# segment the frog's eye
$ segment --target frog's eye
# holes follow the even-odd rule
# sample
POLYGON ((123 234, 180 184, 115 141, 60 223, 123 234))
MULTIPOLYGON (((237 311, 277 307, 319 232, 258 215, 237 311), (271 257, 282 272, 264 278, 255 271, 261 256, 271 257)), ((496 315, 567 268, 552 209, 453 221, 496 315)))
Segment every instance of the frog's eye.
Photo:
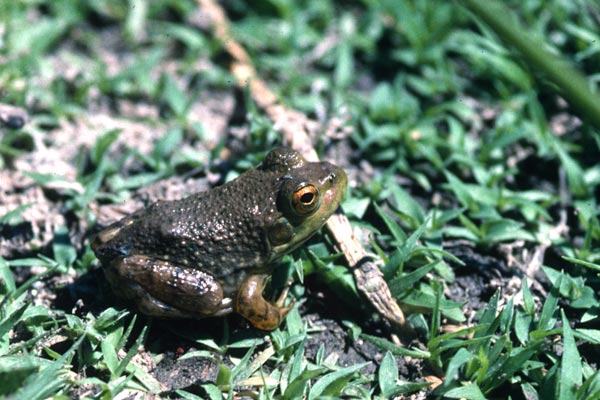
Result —
POLYGON ((310 184, 298 186, 294 192, 292 196, 292 204, 293 208, 298 214, 302 215, 306 215, 311 213, 319 206, 320 202, 320 198, 319 191, 314 185, 310 184))

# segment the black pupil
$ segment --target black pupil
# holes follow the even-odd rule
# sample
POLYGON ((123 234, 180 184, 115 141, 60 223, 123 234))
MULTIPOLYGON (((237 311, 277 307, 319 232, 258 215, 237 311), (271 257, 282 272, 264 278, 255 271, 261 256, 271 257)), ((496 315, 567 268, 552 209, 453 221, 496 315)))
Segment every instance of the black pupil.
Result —
POLYGON ((311 203, 314 197, 313 193, 307 192, 303 194, 302 195, 300 198, 301 202, 305 204, 307 204, 311 203))

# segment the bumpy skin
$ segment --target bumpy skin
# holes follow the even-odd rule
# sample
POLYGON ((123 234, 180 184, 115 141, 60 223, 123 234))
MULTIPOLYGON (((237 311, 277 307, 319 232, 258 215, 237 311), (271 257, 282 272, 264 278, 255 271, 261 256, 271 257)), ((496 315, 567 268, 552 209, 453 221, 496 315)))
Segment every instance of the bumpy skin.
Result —
POLYGON ((241 314, 255 326, 262 329, 273 329, 281 323, 291 307, 283 307, 285 292, 275 304, 265 301, 261 293, 273 265, 283 255, 296 248, 316 232, 337 208, 345 192, 346 176, 343 170, 327 162, 315 163, 306 162, 299 153, 287 148, 279 148, 270 152, 260 166, 245 172, 236 179, 212 190, 195 194, 182 200, 158 202, 119 221, 99 233, 91 245, 104 266, 107 277, 118 295, 134 301, 141 312, 151 315, 165 317, 203 317, 224 315, 233 311, 241 314))

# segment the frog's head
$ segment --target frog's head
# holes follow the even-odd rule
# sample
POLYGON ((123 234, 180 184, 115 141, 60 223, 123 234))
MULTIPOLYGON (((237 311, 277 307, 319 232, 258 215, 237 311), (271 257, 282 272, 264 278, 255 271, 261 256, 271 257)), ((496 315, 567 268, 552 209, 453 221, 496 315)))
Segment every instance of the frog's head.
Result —
POLYGON ((326 221, 339 206, 345 192, 347 184, 347 178, 345 172, 340 168, 328 162, 308 162, 297 152, 289 148, 277 148, 268 154, 259 169, 277 173, 278 178, 277 187, 278 188, 276 206, 281 215, 275 223, 268 227, 268 238, 272 248, 272 261, 293 250, 309 238, 324 225, 326 221))

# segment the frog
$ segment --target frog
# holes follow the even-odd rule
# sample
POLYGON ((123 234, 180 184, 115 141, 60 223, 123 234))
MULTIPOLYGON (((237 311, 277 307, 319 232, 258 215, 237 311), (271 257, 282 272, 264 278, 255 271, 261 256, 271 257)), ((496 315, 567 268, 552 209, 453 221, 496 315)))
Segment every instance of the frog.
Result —
POLYGON ((287 147, 279 147, 268 152, 261 164, 242 173, 236 178, 220 186, 179 199, 158 201, 127 216, 103 229, 94 237, 91 246, 103 267, 106 278, 115 293, 135 306, 139 312, 154 317, 194 318, 219 317, 234 313, 239 314, 258 329, 273 330, 279 326, 293 307, 293 303, 286 305, 289 285, 285 287, 275 302, 266 300, 263 293, 276 265, 283 256, 295 250, 316 233, 339 207, 346 191, 347 177, 343 169, 329 162, 309 162, 299 152, 287 147))

